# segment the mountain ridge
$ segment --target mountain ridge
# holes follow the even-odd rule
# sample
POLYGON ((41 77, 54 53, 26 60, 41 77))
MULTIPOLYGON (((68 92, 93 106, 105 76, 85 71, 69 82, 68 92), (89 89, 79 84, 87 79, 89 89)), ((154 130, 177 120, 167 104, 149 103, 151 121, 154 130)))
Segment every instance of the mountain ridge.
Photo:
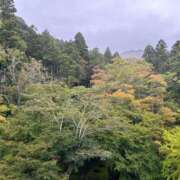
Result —
POLYGON ((122 58, 142 58, 143 54, 144 51, 140 49, 136 50, 131 50, 122 52, 120 55, 122 58))

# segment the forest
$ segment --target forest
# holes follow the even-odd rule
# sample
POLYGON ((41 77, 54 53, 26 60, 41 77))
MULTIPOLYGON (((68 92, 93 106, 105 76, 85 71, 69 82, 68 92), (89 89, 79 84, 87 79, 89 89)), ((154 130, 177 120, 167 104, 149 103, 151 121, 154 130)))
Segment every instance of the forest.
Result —
POLYGON ((98 48, 90 49, 83 34, 79 32, 75 35, 73 40, 65 41, 54 37, 46 30, 40 34, 34 26, 30 26, 20 17, 16 16, 16 9, 13 0, 0 0, 0 180, 7 180, 180 180, 180 40, 176 41, 170 50, 164 40, 160 40, 154 48, 151 44, 146 46, 142 59, 122 59, 118 52, 112 53, 109 46, 103 54, 98 48))

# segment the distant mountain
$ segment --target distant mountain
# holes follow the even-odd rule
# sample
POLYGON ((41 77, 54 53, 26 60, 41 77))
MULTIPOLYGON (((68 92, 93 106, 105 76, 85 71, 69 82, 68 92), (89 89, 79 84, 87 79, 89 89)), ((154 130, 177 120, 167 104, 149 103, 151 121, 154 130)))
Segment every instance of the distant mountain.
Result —
POLYGON ((143 54, 144 51, 142 50, 129 50, 131 51, 126 51, 120 54, 122 55, 119 55, 123 58, 142 58, 143 54))

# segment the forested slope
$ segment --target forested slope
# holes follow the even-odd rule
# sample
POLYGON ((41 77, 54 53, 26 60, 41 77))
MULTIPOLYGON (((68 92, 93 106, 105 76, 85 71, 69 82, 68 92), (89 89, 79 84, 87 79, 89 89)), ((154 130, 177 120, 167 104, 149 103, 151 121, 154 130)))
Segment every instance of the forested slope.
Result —
POLYGON ((113 55, 108 47, 103 55, 97 48, 90 50, 82 34, 78 32, 72 41, 65 41, 54 38, 47 30, 42 33, 38 33, 33 26, 29 27, 23 20, 15 15, 16 11, 13 0, 0 0, 0 121, 0 180, 64 180, 68 179, 77 180, 85 179, 104 180, 179 180, 180 176, 180 49, 180 41, 177 41, 169 52, 164 41, 160 40, 155 48, 149 45, 145 48, 143 61, 127 61, 120 58, 118 51, 113 55))

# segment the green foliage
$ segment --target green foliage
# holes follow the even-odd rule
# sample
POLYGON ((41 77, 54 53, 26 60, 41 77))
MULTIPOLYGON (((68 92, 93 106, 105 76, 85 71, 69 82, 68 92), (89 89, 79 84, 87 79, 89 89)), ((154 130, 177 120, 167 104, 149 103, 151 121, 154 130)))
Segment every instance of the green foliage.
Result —
POLYGON ((160 40, 157 45, 155 49, 151 46, 149 45, 145 48, 143 57, 144 57, 147 62, 152 64, 155 71, 159 73, 162 73, 167 75, 168 86, 169 96, 168 98, 170 99, 172 98, 179 103, 180 97, 179 98, 180 84, 180 65, 179 61, 180 55, 180 42, 178 41, 173 45, 171 50, 172 51, 168 52, 166 43, 162 40, 160 40))
POLYGON ((102 139, 101 137, 101 141, 103 141, 104 145, 113 152, 113 166, 115 170, 119 172, 119 179, 143 179, 141 180, 148 179, 160 179, 161 177, 160 172, 161 166, 160 162, 160 158, 158 154, 156 145, 153 142, 151 136, 148 135, 147 129, 145 129, 139 126, 134 127, 129 125, 122 127, 121 131, 115 131, 111 132, 108 136, 106 134, 102 139), (150 151, 148 150, 151 149, 150 151))
POLYGON ((0 3, 0 19, 1 23, 0 28, 0 43, 5 49, 8 48, 16 48, 21 50, 25 50, 26 48, 26 44, 24 40, 21 37, 18 32, 18 26, 17 28, 16 18, 14 14, 15 14, 16 10, 14 6, 14 1, 12 0, 1 0, 0 3))
POLYGON ((168 52, 166 43, 162 40, 160 40, 156 46, 155 50, 153 47, 149 45, 145 48, 143 57, 144 57, 146 61, 153 64, 155 71, 160 72, 158 73, 163 73, 167 71, 168 69, 169 71, 169 54, 168 52))
POLYGON ((178 127, 169 132, 167 131, 164 132, 164 141, 165 141, 163 146, 162 147, 162 152, 166 155, 166 159, 164 160, 163 167, 163 172, 165 176, 168 180, 175 180, 180 178, 180 128, 178 127))
POLYGON ((144 51, 143 58, 145 58, 146 61, 153 64, 155 67, 156 59, 156 52, 152 46, 150 45, 146 46, 146 47, 144 51))
POLYGON ((23 52, 26 48, 27 47, 25 41, 19 36, 17 26, 16 28, 16 24, 15 17, 11 18, 13 19, 3 21, 3 22, 0 28, 0 42, 3 46, 5 48, 16 48, 22 50, 23 52))
POLYGON ((96 48, 92 49, 89 53, 89 56, 91 60, 91 65, 95 66, 96 65, 101 66, 99 67, 103 67, 106 63, 105 60, 104 55, 100 53, 98 48, 96 48))
POLYGON ((54 38, 47 30, 39 34, 33 26, 29 27, 21 18, 14 16, 16 11, 13 0, 0 0, 0 130, 0 179, 54 180, 59 179, 86 178, 137 180, 148 180, 179 179, 179 141, 179 108, 179 84, 180 70, 179 66, 180 48, 180 42, 177 41, 169 54, 164 40, 160 40, 155 49, 151 46, 147 46, 144 53, 144 57, 147 62, 135 60, 131 62, 122 60, 117 52, 113 55, 108 47, 103 56, 97 48, 89 50, 84 37, 81 33, 77 33, 73 41, 65 41, 54 38), (89 87, 90 79, 92 87, 89 87))
POLYGON ((170 62, 170 72, 171 72, 173 77, 170 79, 169 80, 169 91, 170 91, 173 98, 177 100, 177 102, 180 102, 180 94, 179 96, 180 88, 180 43, 178 40, 173 46, 171 51, 170 62))
POLYGON ((75 89, 71 91, 70 89, 61 87, 61 85, 51 84, 48 85, 35 85, 29 88, 24 96, 25 104, 21 107, 25 110, 17 112, 15 118, 11 119, 8 125, 3 127, 2 138, 0 142, 2 148, 1 153, 1 168, 3 173, 1 177, 5 176, 9 177, 30 179, 32 176, 36 179, 41 179, 39 176, 55 179, 60 175, 60 169, 62 168, 64 173, 74 170, 83 163, 84 160, 94 157, 101 157, 106 158, 108 155, 105 150, 101 150, 99 145, 92 139, 93 135, 89 135, 96 133, 96 125, 103 114, 96 103, 92 102, 91 98, 83 95, 87 90, 83 89, 75 89), (99 115, 98 117, 94 110, 99 111, 99 115), (47 172, 46 168, 51 168, 47 172), (48 164, 53 166, 48 167, 48 164), (28 157, 29 161, 26 160, 28 157))
POLYGON ((162 40, 160 40, 157 45, 156 48, 156 61, 157 63, 155 64, 155 68, 158 72, 162 73, 167 71, 169 67, 168 66, 168 54, 167 47, 166 43, 162 40))
MULTIPOLYGON (((1 177, 5 176, 9 177, 30 179, 32 176, 36 179, 42 179, 38 176, 54 179, 61 175, 65 174, 69 175, 83 165, 86 160, 95 158, 110 161, 109 166, 118 172, 120 177, 126 178, 134 175, 138 179, 142 179, 147 176, 147 178, 152 179, 159 176, 160 166, 157 147, 153 141, 154 131, 152 127, 146 127, 142 124, 136 125, 132 124, 131 117, 127 110, 128 106, 122 104, 117 101, 116 103, 110 97, 103 99, 98 97, 96 89, 77 88, 71 89, 55 83, 45 84, 46 85, 36 84, 27 88, 22 99, 22 105, 14 117, 9 119, 9 125, 3 126, 2 137, 0 143, 2 148, 1 153, 1 166, 2 172, 1 177), (51 169, 47 170, 48 164, 51 164, 51 169), (26 161, 27 158, 31 160, 26 161)), ((143 116, 140 121, 144 121, 143 116)), ((140 114, 135 116, 141 116, 140 114)))
POLYGON ((112 54, 110 48, 108 46, 107 49, 106 49, 104 54, 106 62, 107 63, 111 62, 112 58, 112 54))
POLYGON ((86 60, 88 61, 89 60, 88 47, 86 44, 86 42, 82 34, 80 32, 76 34, 75 37, 75 43, 77 47, 81 57, 86 60))
POLYGON ((4 19, 8 19, 12 17, 16 11, 16 9, 14 5, 14 0, 0 0, 0 18, 4 20, 4 19))

